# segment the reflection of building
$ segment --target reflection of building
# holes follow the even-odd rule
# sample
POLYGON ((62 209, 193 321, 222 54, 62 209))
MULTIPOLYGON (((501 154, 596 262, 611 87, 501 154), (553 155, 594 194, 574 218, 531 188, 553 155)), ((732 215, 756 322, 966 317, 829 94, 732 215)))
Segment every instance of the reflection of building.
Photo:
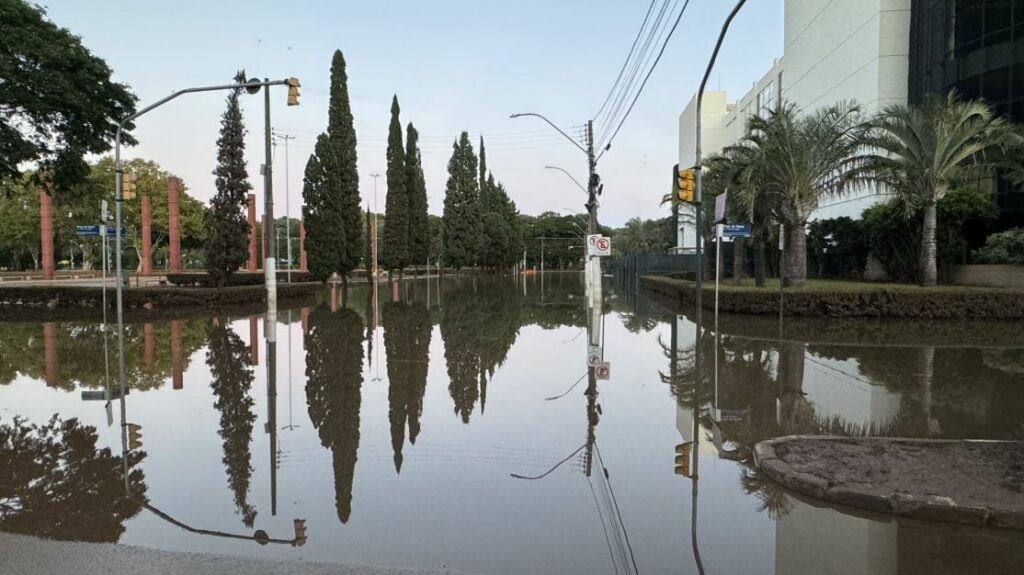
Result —
POLYGON ((846 423, 867 428, 877 428, 892 423, 899 413, 901 405, 901 395, 888 389, 883 385, 871 383, 855 375, 857 367, 844 368, 843 363, 815 357, 809 353, 805 358, 805 366, 802 390, 808 402, 813 406, 814 412, 820 418, 837 418, 846 423))
POLYGON ((897 574, 898 527, 896 522, 883 523, 844 514, 829 508, 818 508, 792 497, 792 505, 788 513, 782 515, 776 520, 775 547, 775 574, 813 574, 836 573, 867 575, 897 574))

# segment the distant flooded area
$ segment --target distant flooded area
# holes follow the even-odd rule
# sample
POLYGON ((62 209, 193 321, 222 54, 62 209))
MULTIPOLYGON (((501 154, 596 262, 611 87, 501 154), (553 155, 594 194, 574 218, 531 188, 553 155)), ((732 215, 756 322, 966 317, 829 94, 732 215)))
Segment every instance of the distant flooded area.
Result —
POLYGON ((775 573, 781 575, 835 573, 1024 573, 1024 532, 886 517, 793 495, 754 469, 752 449, 761 440, 797 434, 1024 440, 1024 333, 1019 323, 801 319, 704 314, 699 340, 691 309, 673 309, 628 287, 605 283, 601 305, 590 307, 581 273, 551 273, 520 277, 458 277, 351 286, 346 294, 326 289, 309 301, 284 304, 270 326, 262 315, 199 317, 147 322, 130 317, 125 330, 125 388, 118 383, 117 334, 97 321, 0 322, 0 531, 63 541, 110 542, 161 549, 389 567, 444 568, 473 573, 775 573))

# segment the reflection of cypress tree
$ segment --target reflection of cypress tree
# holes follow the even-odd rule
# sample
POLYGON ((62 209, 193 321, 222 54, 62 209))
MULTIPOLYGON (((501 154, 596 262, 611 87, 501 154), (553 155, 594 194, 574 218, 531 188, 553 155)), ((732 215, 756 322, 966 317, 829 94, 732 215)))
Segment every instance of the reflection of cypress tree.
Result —
POLYGON ((383 311, 384 344, 388 359, 387 366, 389 382, 389 419, 396 472, 401 472, 405 427, 408 422, 410 443, 414 444, 420 428, 419 420, 422 410, 426 383, 431 327, 430 313, 422 303, 395 302, 386 304, 383 311))
POLYGON ((337 514, 342 523, 347 523, 351 513, 352 489, 359 439, 363 352, 362 341, 364 336, 362 319, 351 309, 343 308, 333 314, 326 306, 319 306, 311 312, 309 319, 309 331, 305 338, 307 383, 306 388, 307 406, 310 420, 319 433, 322 445, 332 450, 335 484, 337 514))
POLYGON ((514 284, 506 280, 500 281, 484 280, 474 284, 466 282, 453 287, 444 295, 445 305, 441 322, 441 334, 445 344, 445 355, 450 382, 449 391, 455 403, 455 410, 466 424, 478 398, 485 401, 487 380, 504 361, 517 336, 522 318, 519 293, 514 284))
POLYGON ((253 424, 257 417, 253 412, 254 399, 248 394, 254 379, 249 362, 249 348, 224 320, 215 320, 209 331, 209 341, 206 362, 211 370, 213 395, 217 398, 213 406, 220 411, 220 435, 223 440, 223 460, 236 505, 246 526, 252 528, 257 512, 247 500, 252 472, 250 444, 252 440, 253 424))
POLYGON ((16 417, 13 424, 0 424, 0 464, 3 468, 0 478, 0 530, 64 541, 117 542, 124 530, 124 522, 138 514, 147 489, 143 472, 137 466, 145 456, 144 452, 129 453, 129 485, 132 497, 125 497, 122 458, 112 454, 109 448, 96 449, 97 435, 94 427, 81 425, 76 419, 62 421, 54 416, 46 425, 31 425, 16 417))

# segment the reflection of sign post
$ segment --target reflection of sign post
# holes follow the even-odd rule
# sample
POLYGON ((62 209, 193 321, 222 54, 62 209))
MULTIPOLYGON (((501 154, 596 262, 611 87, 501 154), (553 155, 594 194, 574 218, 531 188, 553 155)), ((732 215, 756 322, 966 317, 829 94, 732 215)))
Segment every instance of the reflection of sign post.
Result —
POLYGON ((587 236, 587 255, 593 257, 605 257, 611 255, 611 241, 608 237, 596 234, 587 236))
POLYGON ((603 355, 603 349, 599 346, 590 345, 588 348, 588 358, 587 363, 588 367, 595 367, 599 365, 602 361, 603 355))
POLYGON ((597 363, 594 367, 596 378, 598 380, 608 380, 610 377, 610 362, 604 362, 602 361, 597 363))

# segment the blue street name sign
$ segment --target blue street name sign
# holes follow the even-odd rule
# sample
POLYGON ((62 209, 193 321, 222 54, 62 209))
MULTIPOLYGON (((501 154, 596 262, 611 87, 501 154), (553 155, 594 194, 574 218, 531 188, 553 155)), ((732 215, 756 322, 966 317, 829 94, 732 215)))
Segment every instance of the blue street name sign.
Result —
POLYGON ((751 236, 751 228, 750 224, 725 224, 722 228, 722 233, 723 237, 741 237, 745 238, 751 236))
MULTIPOLYGON (((76 235, 81 236, 100 236, 100 230, 101 226, 97 225, 76 225, 76 235)), ((116 235, 116 228, 107 226, 106 231, 106 236, 111 237, 116 235)), ((123 227, 122 229, 122 237, 125 233, 123 227)))

